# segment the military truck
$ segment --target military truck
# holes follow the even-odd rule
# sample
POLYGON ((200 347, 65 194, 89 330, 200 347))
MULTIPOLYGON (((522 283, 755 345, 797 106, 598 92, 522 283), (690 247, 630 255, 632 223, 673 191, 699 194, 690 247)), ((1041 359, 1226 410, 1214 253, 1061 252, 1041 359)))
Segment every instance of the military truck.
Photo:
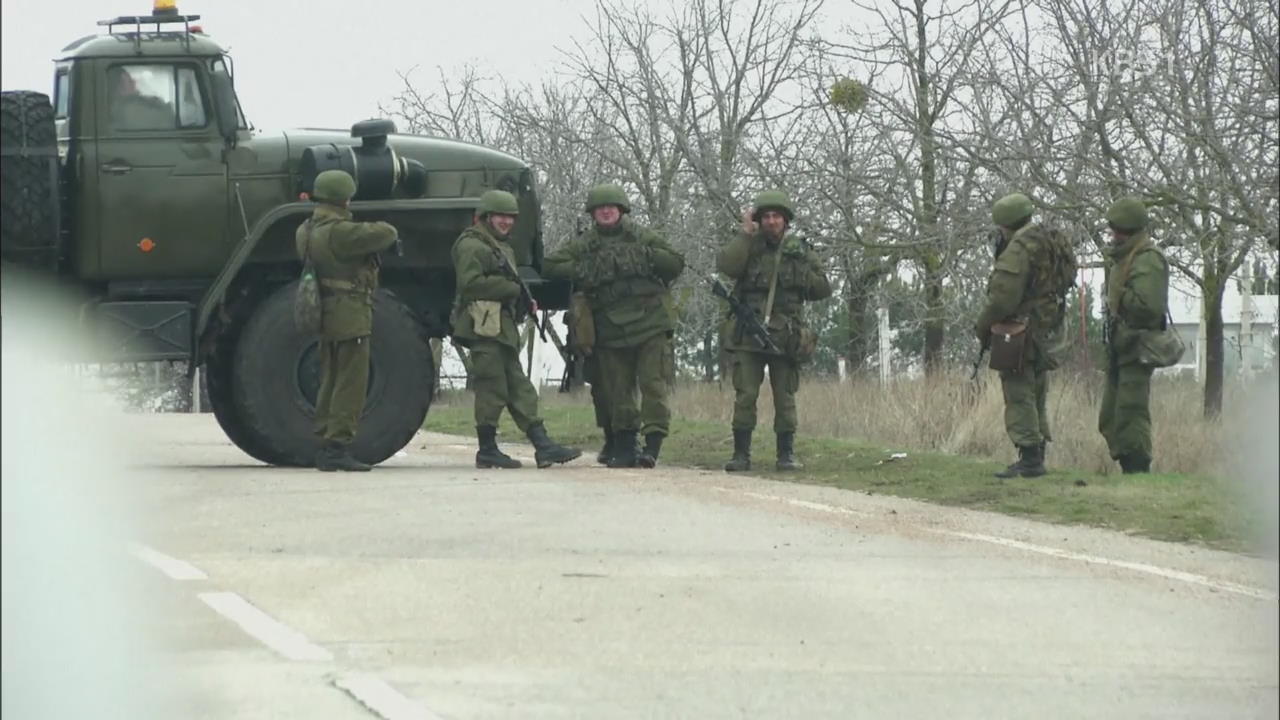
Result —
POLYGON ((566 308, 569 287, 539 278, 544 246, 534 174, 526 162, 493 149, 448 139, 399 134, 385 118, 356 122, 349 131, 305 129, 270 134, 251 130, 236 96, 232 58, 170 0, 157 0, 151 14, 102 20, 105 32, 73 41, 55 61, 53 95, 27 91, 4 92, 0 107, 3 136, 0 251, 4 262, 49 274, 76 295, 82 332, 95 340, 93 362, 185 361, 190 368, 204 367, 213 413, 229 438, 251 457, 273 465, 309 465, 317 446, 311 428, 319 372, 316 341, 294 329, 292 299, 300 269, 294 247, 295 230, 315 208, 306 198, 316 174, 331 167, 347 170, 358 180, 351 210, 360 220, 385 220, 399 228, 403 254, 383 257, 382 288, 376 298, 368 403, 352 453, 361 460, 376 464, 403 448, 423 422, 433 396, 434 368, 428 339, 446 337, 453 293, 452 242, 471 221, 481 193, 494 187, 515 193, 522 211, 512 236, 520 270, 543 309, 566 308))

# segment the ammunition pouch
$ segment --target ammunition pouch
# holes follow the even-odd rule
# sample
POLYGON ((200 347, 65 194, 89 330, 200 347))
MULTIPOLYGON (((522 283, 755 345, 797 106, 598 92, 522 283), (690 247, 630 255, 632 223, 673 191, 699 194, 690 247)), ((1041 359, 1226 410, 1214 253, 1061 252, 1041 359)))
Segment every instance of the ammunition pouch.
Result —
POLYGON ((467 310, 471 317, 473 330, 477 336, 485 338, 494 338, 500 335, 502 326, 501 319, 502 303, 491 300, 477 300, 469 302, 467 310))
POLYGON ((570 347, 574 352, 589 355, 595 344, 595 325, 591 306, 585 294, 581 292, 574 292, 570 299, 569 313, 570 347))

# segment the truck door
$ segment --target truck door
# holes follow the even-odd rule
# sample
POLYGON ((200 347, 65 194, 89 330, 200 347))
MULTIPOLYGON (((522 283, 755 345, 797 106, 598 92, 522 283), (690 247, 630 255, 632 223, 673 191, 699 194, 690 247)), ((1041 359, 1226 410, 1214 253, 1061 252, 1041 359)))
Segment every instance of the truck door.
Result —
POLYGON ((223 159, 223 144, 212 109, 211 90, 200 65, 193 61, 138 60, 108 64, 104 83, 100 86, 96 167, 98 183, 98 239, 102 276, 111 279, 213 276, 227 255, 226 223, 228 204, 226 165, 223 159))

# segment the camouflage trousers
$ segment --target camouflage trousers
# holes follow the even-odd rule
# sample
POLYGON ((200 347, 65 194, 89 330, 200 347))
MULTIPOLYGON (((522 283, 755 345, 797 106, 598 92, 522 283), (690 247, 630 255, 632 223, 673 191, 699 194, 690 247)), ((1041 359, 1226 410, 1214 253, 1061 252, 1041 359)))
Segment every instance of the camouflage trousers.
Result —
POLYGON ((674 379, 673 346, 670 338, 663 332, 636 346, 626 347, 596 347, 599 376, 603 379, 604 402, 608 408, 609 424, 614 431, 639 431, 645 435, 656 432, 665 436, 669 433, 671 413, 668 400, 671 385, 674 379))
POLYGON ((319 341, 321 382, 316 401, 314 431, 323 440, 347 446, 354 440, 365 403, 369 373, 371 338, 366 336, 342 341, 319 341))
POLYGON ((1149 462, 1152 458, 1151 416, 1149 407, 1150 395, 1150 383, 1153 371, 1151 367, 1138 364, 1122 364, 1109 363, 1099 418, 1098 429, 1105 439, 1113 459, 1124 457, 1149 462))
POLYGON ((798 423, 796 396, 799 385, 799 367, 796 362, 784 356, 746 351, 735 351, 732 355, 732 379, 736 396, 732 424, 732 430, 754 431, 757 421, 757 405, 760 388, 767 368, 773 395, 775 414, 773 428, 776 433, 795 433, 798 423))
POLYGON ((528 428, 542 422, 538 415, 538 397, 532 384, 520 366, 518 350, 499 342, 484 340, 472 340, 470 350, 474 396, 474 416, 476 426, 497 426, 503 409, 507 409, 518 428, 523 432, 527 432, 528 428))
POLYGON ((1021 372, 1000 371, 1000 375, 1005 406, 1004 417, 1007 435, 1013 444, 1022 447, 1037 446, 1052 439, 1047 412, 1048 370, 1036 369, 1028 364, 1021 372))
POLYGON ((592 354, 585 356, 583 364, 583 375, 585 380, 590 386, 590 393, 597 428, 611 428, 611 410, 604 391, 604 382, 600 374, 598 355, 593 351, 592 354))

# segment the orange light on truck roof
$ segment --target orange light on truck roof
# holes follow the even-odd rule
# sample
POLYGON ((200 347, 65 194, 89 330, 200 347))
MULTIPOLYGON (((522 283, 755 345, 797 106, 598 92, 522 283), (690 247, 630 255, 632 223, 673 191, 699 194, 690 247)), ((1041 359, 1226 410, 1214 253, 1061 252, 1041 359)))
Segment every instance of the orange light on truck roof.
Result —
POLYGON ((153 15, 166 15, 177 14, 176 0, 154 0, 153 5, 153 15))

